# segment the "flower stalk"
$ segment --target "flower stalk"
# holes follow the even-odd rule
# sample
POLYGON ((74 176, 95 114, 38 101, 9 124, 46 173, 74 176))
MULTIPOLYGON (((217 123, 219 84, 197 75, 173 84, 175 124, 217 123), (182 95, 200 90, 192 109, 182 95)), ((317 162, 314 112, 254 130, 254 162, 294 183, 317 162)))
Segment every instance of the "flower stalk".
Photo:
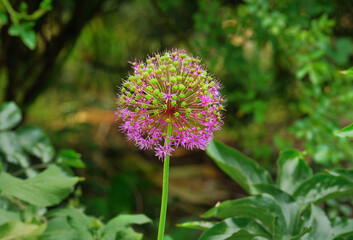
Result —
MULTIPOLYGON (((171 156, 167 155, 164 160, 163 177, 162 198, 159 226, 158 233, 158 240, 164 240, 164 236, 166 217, 167 210, 168 194, 169 172, 170 157, 171 156)), ((167 135, 171 137, 172 129, 171 124, 168 124, 167 135)), ((168 146, 170 141, 170 137, 166 137, 166 145, 168 146)))

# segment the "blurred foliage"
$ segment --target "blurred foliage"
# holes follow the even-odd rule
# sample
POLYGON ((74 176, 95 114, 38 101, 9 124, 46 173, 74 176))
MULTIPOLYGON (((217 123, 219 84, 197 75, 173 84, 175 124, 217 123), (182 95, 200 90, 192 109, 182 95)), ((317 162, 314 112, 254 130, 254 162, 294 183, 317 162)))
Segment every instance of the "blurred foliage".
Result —
MULTIPOLYGON (((351 20, 351 15, 342 9, 352 5, 347 1, 337 4, 333 1, 270 1, 248 0, 234 8, 222 5, 219 1, 200 2, 200 12, 195 15, 195 27, 199 33, 195 40, 196 52, 205 58, 207 64, 224 83, 224 89, 228 98, 229 124, 235 126, 236 118, 243 119, 244 123, 260 129, 254 138, 261 138, 268 134, 268 126, 278 131, 280 127, 290 128, 294 138, 285 133, 279 136, 291 141, 294 146, 299 140, 304 142, 304 148, 312 155, 315 162, 329 165, 336 164, 341 160, 352 157, 353 153, 346 140, 334 138, 333 133, 339 129, 339 119, 352 119, 351 111, 346 111, 352 107, 352 77, 340 76, 339 70, 348 66, 352 49, 352 40, 345 21, 351 20), (347 33, 335 34, 335 27, 346 29, 347 33), (343 15, 336 15, 343 10, 343 15)), ((252 141, 248 145, 249 126, 239 130, 239 138, 246 147, 262 144, 252 141)), ((269 156, 262 151, 254 154, 260 157, 269 156)))
POLYGON ((11 2, 7 0, 2 0, 1 3, 2 4, 0 10, 1 22, 0 26, 8 24, 8 18, 6 12, 8 13, 11 20, 12 25, 8 29, 8 35, 20 37, 23 42, 29 49, 34 50, 36 45, 37 40, 37 36, 35 30, 34 31, 35 21, 38 19, 48 11, 51 10, 51 0, 44 0, 39 4, 39 8, 32 13, 28 15, 28 6, 25 1, 21 1, 19 8, 19 12, 16 11, 11 4, 11 2))
POLYGON ((73 188, 80 178, 73 175, 72 168, 81 168, 86 166, 81 160, 79 154, 72 150, 63 150, 56 154, 47 136, 41 129, 28 126, 22 126, 14 130, 21 120, 21 112, 16 104, 10 102, 0 105, 0 210, 0 239, 34 240, 38 239, 49 240, 87 239, 104 240, 116 239, 137 240, 142 239, 142 234, 135 232, 129 225, 134 224, 144 224, 152 221, 144 215, 120 215, 112 219, 106 224, 96 218, 85 215, 79 204, 77 196, 71 199, 67 207, 55 208, 61 202, 72 192, 73 188), (44 169, 40 173, 37 169, 44 169), (47 207, 51 207, 50 212, 47 207))
POLYGON ((349 196, 353 194, 352 181, 353 171, 344 169, 329 170, 315 174, 305 161, 302 154, 295 150, 288 150, 282 151, 277 162, 278 170, 276 184, 271 178, 269 172, 262 168, 253 160, 243 155, 239 152, 218 142, 213 141, 207 151, 216 164, 252 196, 240 199, 218 202, 215 207, 203 214, 203 218, 216 218, 222 220, 210 222, 205 221, 187 222, 179 225, 183 227, 205 230, 199 239, 203 240, 220 239, 279 239, 320 239, 324 240, 343 239, 348 239, 353 236, 353 218, 336 217, 330 220, 326 214, 317 204, 326 200, 345 196, 349 196))

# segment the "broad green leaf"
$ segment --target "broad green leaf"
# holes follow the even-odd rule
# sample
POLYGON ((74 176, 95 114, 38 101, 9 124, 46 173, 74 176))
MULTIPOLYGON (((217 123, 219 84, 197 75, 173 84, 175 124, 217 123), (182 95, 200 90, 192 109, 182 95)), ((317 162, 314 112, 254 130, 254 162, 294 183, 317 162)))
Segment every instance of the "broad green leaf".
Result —
POLYGON ((337 217, 331 221, 332 228, 333 230, 333 236, 336 237, 342 237, 348 235, 353 235, 353 219, 337 217))
POLYGON ((302 204, 315 203, 321 202, 327 199, 341 197, 339 196, 344 196, 349 195, 353 193, 353 185, 351 181, 346 177, 342 175, 331 175, 327 173, 320 173, 315 175, 301 184, 297 189, 293 195, 296 200, 302 204))
POLYGON ((176 225, 179 227, 189 228, 191 229, 206 230, 211 228, 216 224, 219 222, 202 221, 189 221, 191 222, 187 222, 176 225))
POLYGON ((57 154, 56 161, 57 164, 71 167, 78 168, 84 168, 85 166, 84 162, 81 159, 81 155, 75 151, 74 150, 70 150, 64 149, 66 150, 62 150, 57 154))
MULTIPOLYGON (((30 161, 27 155, 27 154, 24 153, 22 148, 20 144, 19 145, 19 140, 15 132, 11 131, 3 131, 1 132, 0 133, 0 150, 4 155, 7 162, 21 166, 23 168, 28 168, 30 165, 30 161)), ((32 169, 26 169, 25 171, 28 177, 32 177, 36 175, 36 172, 32 169)))
POLYGON ((240 152, 217 141, 212 141, 207 150, 207 154, 212 158, 219 167, 233 179, 243 188, 250 194, 256 194, 260 193, 252 186, 258 184, 272 184, 273 182, 268 172, 260 167, 256 162, 240 153, 240 152))
MULTIPOLYGON (((77 209, 73 208, 65 208, 63 209, 59 209, 53 210, 47 213, 46 216, 48 217, 61 218, 66 219, 67 223, 76 233, 81 239, 89 240, 93 240, 94 239, 91 233, 90 223, 94 220, 94 218, 86 215, 81 211, 77 209)), ((63 222, 62 224, 65 226, 63 222)))
POLYGON ((300 229, 304 229, 307 228, 311 230, 307 232, 307 233, 302 236, 301 236, 300 240, 332 240, 333 238, 333 234, 331 224, 325 213, 318 207, 312 204, 310 208, 310 215, 303 218, 300 225, 300 229))
POLYGON ((272 239, 272 236, 257 222, 250 219, 242 218, 228 218, 215 225, 211 228, 203 233, 199 240, 233 239, 252 240, 255 236, 262 237, 265 239, 272 239))
POLYGON ((13 102, 6 102, 8 103, 3 103, 0 107, 0 131, 2 130, 6 130, 10 129, 14 127, 21 121, 22 117, 21 111, 20 110, 18 106, 13 102))
POLYGON ((273 185, 259 184, 260 185, 255 185, 257 189, 262 192, 270 195, 276 199, 281 208, 283 215, 285 219, 286 225, 289 232, 290 233, 294 232, 295 223, 297 219, 297 217, 299 213, 299 206, 292 197, 285 192, 279 189, 273 185))
POLYGON ((16 130, 17 135, 21 145, 27 152, 41 159, 43 163, 48 163, 53 157, 55 153, 54 149, 49 139, 45 133, 40 129, 36 127, 28 126, 22 126, 16 130))
POLYGON ((11 176, 10 174, 4 172, 0 176, 0 196, 8 196, 17 198, 21 200, 37 206, 51 206, 59 203, 65 198, 66 198, 71 191, 73 186, 79 181, 79 177, 69 177, 65 176, 57 166, 51 164, 46 170, 34 177, 25 180, 11 176))
POLYGON ((37 237, 43 233, 46 227, 46 223, 44 223, 40 225, 28 223, 24 223, 20 221, 10 221, 0 226, 0 239, 5 240, 33 240, 37 239, 37 237))
MULTIPOLYGON (((0 150, 5 156, 7 161, 14 164, 20 164, 22 160, 18 160, 16 156, 14 156, 18 154, 23 155, 25 154, 22 151, 21 145, 19 144, 19 140, 16 134, 12 131, 4 131, 0 132, 0 150)), ((29 165, 29 161, 27 157, 27 161, 22 161, 27 163, 23 163, 23 167, 28 167, 29 165)))
POLYGON ((212 217, 224 219, 226 218, 235 217, 247 218, 260 221, 265 225, 269 232, 273 235, 274 239, 280 239, 287 233, 287 229, 285 221, 281 208, 278 203, 274 198, 267 194, 262 195, 254 196, 241 199, 233 200, 226 201, 218 204, 213 208, 206 212, 202 217, 208 218, 212 217))
POLYGON ((129 214, 122 214, 112 219, 107 223, 105 227, 100 229, 99 232, 100 235, 102 240, 116 239, 112 237, 114 236, 119 232, 125 229, 130 227, 130 225, 135 224, 143 224, 152 222, 153 221, 144 215, 140 214, 131 215, 129 214))
POLYGON ((173 240, 173 238, 171 236, 167 235, 165 235, 163 240, 173 240))
POLYGON ((278 169, 277 186, 284 191, 290 194, 293 194, 299 185, 306 180, 312 176, 312 169, 308 165, 302 158, 300 152, 296 150, 286 150, 281 152, 280 156, 277 163, 278 169))
POLYGON ((58 217, 49 220, 47 228, 46 228, 44 233, 40 236, 38 240, 75 240, 79 239, 79 236, 77 232, 71 227, 66 218, 58 217))
POLYGON ((335 135, 339 136, 340 137, 353 137, 353 124, 352 124, 348 126, 335 133, 335 135))
POLYGON ((105 240, 117 240, 115 239, 124 240, 142 240, 143 236, 143 234, 135 232, 131 227, 127 227, 127 228, 122 229, 118 231, 117 231, 115 235, 108 235, 103 238, 105 240))
POLYGON ((342 177, 349 181, 351 181, 353 184, 353 169, 334 169, 332 170, 325 170, 325 172, 333 176, 342 177))
POLYGON ((0 208, 0 225, 1 225, 7 222, 12 221, 19 221, 20 219, 20 214, 19 212, 9 211, 5 210, 0 208))

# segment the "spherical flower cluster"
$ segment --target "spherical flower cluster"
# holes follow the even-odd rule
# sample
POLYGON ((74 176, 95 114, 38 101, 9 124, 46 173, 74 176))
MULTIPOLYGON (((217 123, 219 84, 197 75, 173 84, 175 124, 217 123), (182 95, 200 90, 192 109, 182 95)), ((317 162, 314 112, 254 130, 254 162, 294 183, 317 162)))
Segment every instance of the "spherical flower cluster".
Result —
POLYGON ((155 149, 157 156, 163 159, 179 146, 189 149, 199 148, 205 150, 213 135, 213 131, 218 130, 222 124, 223 98, 219 92, 220 83, 211 77, 200 63, 200 59, 187 55, 185 50, 173 50, 162 55, 156 54, 152 57, 148 57, 145 62, 132 62, 133 74, 123 81, 123 85, 117 99, 118 108, 116 112, 117 118, 123 121, 120 127, 129 140, 134 140, 141 149, 155 149))

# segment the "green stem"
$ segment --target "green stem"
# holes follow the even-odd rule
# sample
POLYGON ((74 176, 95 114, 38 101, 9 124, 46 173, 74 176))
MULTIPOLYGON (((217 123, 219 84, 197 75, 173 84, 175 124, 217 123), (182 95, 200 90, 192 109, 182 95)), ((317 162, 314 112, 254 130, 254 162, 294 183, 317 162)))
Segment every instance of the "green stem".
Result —
MULTIPOLYGON (((162 240, 164 239, 164 235, 166 218, 167 206, 168 196, 168 192, 169 172, 169 167, 170 157, 171 156, 167 155, 164 160, 163 179, 162 195, 162 199, 160 217, 158 233, 158 240, 162 240)), ((171 135, 171 123, 169 123, 168 126, 167 132, 167 136, 172 136, 171 135)), ((167 137, 165 142, 166 146, 170 144, 170 139, 167 137)))
POLYGON ((18 13, 14 10, 12 6, 8 0, 3 0, 1 1, 8 12, 10 16, 11 20, 14 24, 17 24, 19 22, 18 17, 18 13))
POLYGON ((11 4, 8 0, 1 0, 2 3, 8 12, 10 16, 11 20, 14 24, 17 24, 21 21, 19 20, 24 20, 31 21, 39 19, 42 16, 49 10, 45 9, 38 9, 34 12, 32 14, 20 13, 15 10, 14 9, 11 4))

